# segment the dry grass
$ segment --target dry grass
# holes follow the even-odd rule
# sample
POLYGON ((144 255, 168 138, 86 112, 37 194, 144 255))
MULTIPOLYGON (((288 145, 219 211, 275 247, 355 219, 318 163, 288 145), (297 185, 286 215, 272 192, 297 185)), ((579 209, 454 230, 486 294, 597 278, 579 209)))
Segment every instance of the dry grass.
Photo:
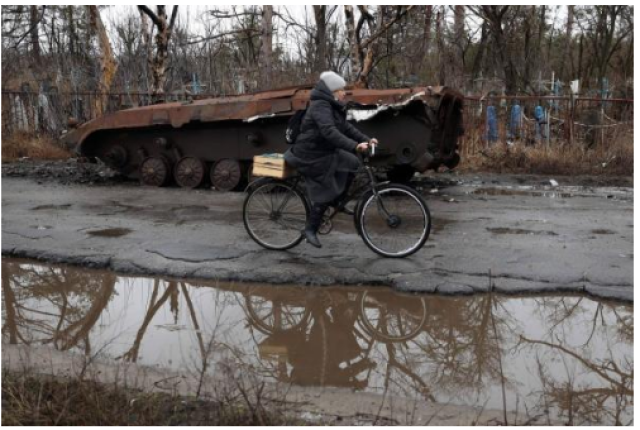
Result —
POLYGON ((55 140, 49 137, 40 137, 25 133, 16 133, 2 138, 2 162, 9 162, 24 157, 28 157, 32 159, 55 160, 71 158, 72 154, 66 149, 57 144, 55 140))
POLYGON ((44 426, 61 425, 236 425, 304 425, 302 420, 289 418, 285 415, 268 411, 259 404, 247 404, 243 402, 225 402, 188 398, 155 393, 146 393, 86 380, 57 378, 33 374, 2 371, 2 425, 40 425, 44 426))
POLYGON ((626 176, 633 176, 633 135, 627 135, 604 144, 588 149, 578 144, 570 145, 557 144, 549 147, 543 144, 529 147, 520 142, 508 147, 505 143, 497 143, 491 148, 482 150, 477 154, 464 156, 459 169, 465 171, 484 171, 504 173, 571 175, 626 176))

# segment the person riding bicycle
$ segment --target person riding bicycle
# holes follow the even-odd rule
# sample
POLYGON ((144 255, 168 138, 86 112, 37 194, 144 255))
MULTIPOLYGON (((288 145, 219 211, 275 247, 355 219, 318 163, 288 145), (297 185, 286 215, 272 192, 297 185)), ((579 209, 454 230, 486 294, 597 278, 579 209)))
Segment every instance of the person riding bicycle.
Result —
POLYGON ((369 137, 360 131, 346 120, 347 107, 343 101, 346 95, 345 89, 346 81, 335 72, 327 71, 321 74, 319 81, 311 92, 310 103, 300 128, 300 132, 293 146, 285 153, 285 161, 295 168, 305 179, 308 195, 312 204, 310 213, 303 233, 308 243, 320 249, 321 245, 316 234, 322 222, 324 213, 330 205, 345 213, 352 214, 345 206, 345 198, 361 162, 354 152, 367 150, 370 144, 378 144, 377 140, 369 137))

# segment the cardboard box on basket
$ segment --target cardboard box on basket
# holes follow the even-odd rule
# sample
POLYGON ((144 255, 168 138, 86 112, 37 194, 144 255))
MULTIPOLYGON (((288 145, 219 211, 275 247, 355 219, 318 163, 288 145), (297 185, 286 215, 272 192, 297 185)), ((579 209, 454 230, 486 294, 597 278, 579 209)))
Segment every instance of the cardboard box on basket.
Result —
POLYGON ((294 173, 294 169, 287 165, 284 159, 284 154, 264 154, 259 156, 254 156, 253 163, 253 176, 263 176, 279 178, 285 178, 290 176, 294 173))

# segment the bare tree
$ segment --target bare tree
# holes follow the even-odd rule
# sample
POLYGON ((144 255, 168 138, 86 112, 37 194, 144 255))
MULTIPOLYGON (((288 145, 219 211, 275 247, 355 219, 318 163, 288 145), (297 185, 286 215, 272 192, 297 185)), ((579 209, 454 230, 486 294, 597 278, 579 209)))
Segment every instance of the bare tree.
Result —
POLYGON ((155 43, 155 52, 151 71, 152 79, 152 83, 151 92, 156 100, 163 98, 166 79, 166 71, 168 59, 168 48, 177 15, 178 6, 174 6, 169 21, 166 11, 166 6, 156 6, 157 14, 146 6, 138 6, 139 10, 143 13, 148 16, 155 26, 156 30, 155 43))
POLYGON ((356 87, 365 88, 369 86, 369 76, 373 70, 374 62, 380 42, 380 38, 395 24, 416 6, 397 6, 393 15, 387 21, 387 16, 390 15, 391 9, 386 6, 378 6, 377 13, 374 17, 365 6, 358 6, 360 16, 356 25, 354 11, 352 6, 344 6, 346 24, 349 43, 351 48, 350 55, 352 63, 352 74, 351 79, 356 87), (362 34, 365 22, 369 31, 369 36, 363 39, 362 34))
POLYGON ((507 94, 516 94, 517 90, 517 71, 510 51, 507 42, 507 37, 504 26, 506 15, 511 6, 469 6, 472 11, 483 19, 488 23, 495 46, 495 52, 500 63, 504 76, 506 90, 507 94))

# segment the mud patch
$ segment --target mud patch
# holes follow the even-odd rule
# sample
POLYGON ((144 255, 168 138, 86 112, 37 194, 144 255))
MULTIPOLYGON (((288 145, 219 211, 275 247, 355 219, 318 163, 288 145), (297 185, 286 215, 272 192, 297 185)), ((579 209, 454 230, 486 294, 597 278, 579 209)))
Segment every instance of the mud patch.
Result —
POLYGON ((593 234, 600 235, 607 235, 616 234, 617 232, 607 229, 593 229, 595 230, 591 230, 592 235, 593 234))
POLYGON ((509 234, 524 235, 550 236, 557 236, 558 234, 552 231, 539 230, 537 231, 524 229, 514 228, 499 227, 497 228, 487 228, 488 231, 494 234, 499 235, 509 234))
POLYGON ((64 210, 68 209, 73 205, 69 204, 65 204, 57 205, 50 204, 46 205, 40 205, 33 208, 31 210, 37 211, 42 210, 64 210))
POLYGON ((534 191, 503 188, 479 188, 469 193, 474 195, 491 196, 516 196, 537 197, 560 198, 570 198, 575 196, 572 194, 553 191, 534 191))
POLYGON ((133 230, 126 228, 106 228, 108 229, 93 230, 85 232, 88 235, 100 237, 115 238, 124 236, 130 234, 133 230))
POLYGON ((437 234, 448 227, 449 225, 457 223, 458 221, 450 219, 440 218, 436 217, 432 217, 431 232, 433 234, 437 234))

